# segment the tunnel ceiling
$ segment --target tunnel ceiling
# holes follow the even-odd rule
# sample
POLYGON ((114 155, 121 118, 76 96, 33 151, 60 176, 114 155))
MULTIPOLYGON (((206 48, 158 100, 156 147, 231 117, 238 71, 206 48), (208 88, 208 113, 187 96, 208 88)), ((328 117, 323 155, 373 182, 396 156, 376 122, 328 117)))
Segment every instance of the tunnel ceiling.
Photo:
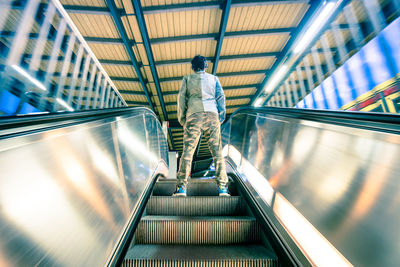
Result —
MULTIPOLYGON (((218 75, 224 89, 228 116, 239 108, 250 104, 254 101, 254 97, 262 88, 271 73, 287 53, 295 37, 311 15, 319 1, 300 0, 296 1, 285 0, 277 1, 202 1, 180 0, 61 0, 62 4, 124 98, 130 106, 146 106, 154 110, 161 121, 169 121, 171 140, 169 140, 170 149, 182 150, 183 131, 177 121, 177 110, 176 101, 182 78, 191 73, 190 59, 198 53, 206 57, 210 63, 207 72, 218 75)), ((206 143, 202 142, 196 154, 198 159, 210 157, 206 143)))

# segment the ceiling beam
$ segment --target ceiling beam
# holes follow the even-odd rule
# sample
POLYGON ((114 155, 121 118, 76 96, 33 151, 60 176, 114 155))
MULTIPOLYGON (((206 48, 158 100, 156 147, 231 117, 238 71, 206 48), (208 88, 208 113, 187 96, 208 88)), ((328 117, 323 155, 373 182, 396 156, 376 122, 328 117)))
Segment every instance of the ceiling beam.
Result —
MULTIPOLYGON (((235 100, 240 100, 249 99, 253 96, 251 95, 244 95, 242 96, 238 96, 226 97, 226 101, 235 100)), ((165 105, 168 106, 176 106, 177 104, 177 102, 166 102, 165 105)), ((122 94, 121 89, 119 92, 122 94)), ((126 101, 127 103, 130 101, 126 101)))
POLYGON ((207 9, 220 8, 222 1, 211 1, 209 2, 197 2, 193 3, 175 4, 164 5, 152 6, 143 7, 143 14, 151 14, 169 12, 175 12, 192 10, 207 9))
MULTIPOLYGON (((239 108, 246 106, 248 106, 248 104, 243 104, 241 105, 226 105, 226 109, 239 108)), ((172 115, 176 115, 177 113, 177 111, 170 111, 169 114, 172 115)))
POLYGON ((140 91, 126 90, 120 90, 118 91, 122 94, 131 95, 145 95, 144 92, 140 91))
MULTIPOLYGON (((240 76, 245 75, 251 75, 262 74, 266 74, 266 70, 254 70, 250 71, 234 72, 222 73, 218 73, 217 76, 220 77, 240 76)), ((161 77, 160 82, 162 82, 181 81, 183 78, 183 76, 180 76, 176 77, 170 77, 162 78, 161 77)), ((268 70, 267 71, 268 73, 268 70)))
MULTIPOLYGON (((150 14, 170 12, 175 12, 191 10, 208 9, 222 8, 224 1, 220 0, 219 1, 201 2, 189 3, 175 4, 163 5, 151 6, 143 7, 143 14, 150 14)), ((270 1, 262 0, 245 0, 247 1, 239 0, 232 0, 232 6, 240 6, 263 5, 271 5, 284 4, 303 3, 307 3, 309 0, 282 0, 274 1, 268 0, 270 1)))
MULTIPOLYGON (((155 112, 157 111, 155 110, 145 83, 145 81, 143 77, 138 64, 134 55, 134 53, 127 34, 124 27, 120 17, 116 6, 114 0, 106 0, 109 10, 110 8, 111 15, 113 19, 119 33, 121 37, 132 64, 138 76, 138 79, 134 79, 139 81, 145 94, 147 100, 152 111, 155 112)), ((110 79, 117 81, 114 76, 114 80, 113 78, 110 79)))
MULTIPOLYGON (((260 53, 246 54, 234 55, 220 56, 219 59, 220 61, 225 60, 234 60, 245 59, 256 58, 271 57, 275 57, 280 54, 278 53, 280 52, 268 52, 264 53, 260 53)), ((191 58, 188 58, 184 59, 169 60, 161 61, 157 61, 154 63, 158 66, 168 65, 183 64, 190 64, 190 63, 192 59, 191 58)), ((206 57, 207 60, 211 62, 215 62, 215 58, 213 57, 206 57)))
MULTIPOLYGON (((191 10, 208 9, 221 8, 224 1, 220 0, 218 1, 200 2, 190 3, 174 4, 164 5, 146 6, 142 8, 144 14, 150 14, 170 12, 175 12, 191 10)), ((109 15, 110 11, 107 7, 84 6, 78 5, 63 5, 64 9, 70 13, 84 14, 105 15, 109 15)), ((308 3, 310 0, 280 0, 276 1, 256 0, 232 0, 232 5, 237 7, 241 6, 264 5, 290 4, 296 3, 308 3)), ((122 16, 127 15, 124 9, 118 9, 119 14, 122 16)), ((21 1, 13 1, 16 3, 12 8, 21 8, 21 5, 17 4, 21 1)))
MULTIPOLYGON (((250 84, 246 85, 230 86, 228 86, 223 87, 224 92, 225 91, 230 90, 253 88, 256 88, 260 85, 258 84, 250 84)), ((168 92, 164 92, 164 96, 176 95, 180 92, 178 91, 170 91, 168 92)))
MULTIPOLYGON (((132 3, 138 24, 142 37, 147 56, 150 66, 151 71, 156 88, 157 93, 160 103, 164 118, 165 121, 168 121, 168 114, 165 107, 161 88, 160 83, 155 65, 154 57, 152 51, 147 29, 141 5, 140 0, 132 0, 132 3)), ((174 151, 174 145, 172 137, 170 130, 169 132, 172 149, 174 151)))
MULTIPOLYGON (((149 40, 153 44, 160 44, 172 42, 188 41, 209 40, 215 40, 219 37, 218 33, 209 33, 205 34, 190 35, 178 36, 165 37, 157 38, 153 38, 149 40)), ((237 37, 255 36, 260 35, 278 35, 289 34, 297 28, 277 28, 275 29, 266 29, 258 30, 242 31, 226 32, 225 35, 226 38, 237 37)))
POLYGON ((213 66, 212 73, 214 76, 216 74, 220 56, 221 49, 226 29, 228 19, 230 11, 232 0, 226 0, 225 4, 224 5, 222 16, 220 24, 219 34, 216 47, 215 54, 214 62, 213 66))
MULTIPOLYGON (((84 14, 103 15, 110 15, 110 9, 107 7, 86 6, 76 5, 63 5, 64 9, 68 12, 71 13, 80 14, 84 14)), ((123 13, 125 11, 122 9, 116 9, 116 12, 119 14, 123 13)))

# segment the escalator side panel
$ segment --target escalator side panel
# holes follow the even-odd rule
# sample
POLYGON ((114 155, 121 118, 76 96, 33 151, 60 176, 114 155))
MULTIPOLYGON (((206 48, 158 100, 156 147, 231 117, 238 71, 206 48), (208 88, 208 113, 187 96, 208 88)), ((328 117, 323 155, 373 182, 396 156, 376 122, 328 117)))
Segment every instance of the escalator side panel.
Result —
POLYGON ((275 222, 279 222, 312 262, 317 265, 325 264, 322 258, 312 254, 325 255, 319 240, 325 240, 323 244, 332 248, 331 252, 343 263, 359 266, 392 266, 399 262, 397 235, 400 221, 400 203, 398 195, 400 184, 398 177, 400 170, 400 138, 398 134, 348 127, 269 114, 256 113, 252 115, 239 113, 232 118, 228 142, 223 144, 225 154, 241 176, 245 184, 252 188, 262 198, 275 217, 275 222), (311 229, 310 235, 305 236, 300 233, 305 232, 302 223, 311 229), (264 176, 268 182, 263 182, 264 176))
POLYGON ((49 131, 18 137, 0 140, 0 236, 0 266, 31 266, 42 263, 51 265, 88 266, 106 265, 109 257, 114 251, 128 222, 139 203, 144 190, 151 182, 157 168, 167 162, 166 143, 159 124, 155 123, 155 118, 145 113, 132 116, 127 115, 49 131), (147 140, 157 140, 158 146, 149 146, 147 140))

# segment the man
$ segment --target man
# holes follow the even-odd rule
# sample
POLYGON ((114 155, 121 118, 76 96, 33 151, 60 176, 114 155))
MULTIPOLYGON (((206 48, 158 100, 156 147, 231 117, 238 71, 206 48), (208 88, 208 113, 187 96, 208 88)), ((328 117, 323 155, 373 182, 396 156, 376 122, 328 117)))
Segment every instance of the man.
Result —
POLYGON ((191 171, 192 158, 202 132, 203 131, 207 140, 209 148, 213 157, 216 173, 216 180, 220 196, 230 196, 227 187, 228 178, 226 171, 225 163, 222 152, 220 124, 224 121, 226 113, 225 106, 225 98, 223 90, 217 77, 204 71, 208 67, 206 59, 202 56, 198 55, 193 58, 191 62, 194 73, 184 77, 182 83, 179 93, 178 100, 178 109, 177 111, 179 123, 184 127, 184 141, 183 152, 181 157, 179 170, 177 175, 178 181, 177 188, 173 196, 186 196, 186 188, 191 171))

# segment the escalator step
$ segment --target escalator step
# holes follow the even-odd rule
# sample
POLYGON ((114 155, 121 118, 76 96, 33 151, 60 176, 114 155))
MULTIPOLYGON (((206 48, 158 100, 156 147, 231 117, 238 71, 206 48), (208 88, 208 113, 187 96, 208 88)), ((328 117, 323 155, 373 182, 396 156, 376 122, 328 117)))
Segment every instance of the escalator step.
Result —
MULTIPOLYGON (((189 182, 187 186, 187 196, 218 196, 218 188, 216 184, 215 179, 189 179, 189 182)), ((177 179, 160 179, 155 185, 153 191, 153 196, 171 196, 176 189, 177 179)), ((228 182, 228 188, 232 195, 237 195, 235 185, 233 182, 228 182)))
POLYGON ((159 266, 197 266, 201 267, 216 266, 235 266, 239 267, 262 266, 279 266, 276 255, 271 251, 260 245, 221 246, 191 246, 169 245, 136 245, 128 251, 122 266, 144 266, 148 267, 159 266))
POLYGON ((216 244, 220 245, 225 244, 255 243, 260 241, 261 231, 259 226, 254 217, 242 216, 209 216, 195 217, 173 216, 146 216, 141 219, 136 231, 136 244, 216 244))
POLYGON ((204 197, 200 196, 192 197, 181 197, 159 196, 152 196, 147 204, 146 209, 147 215, 162 215, 191 216, 201 216, 224 215, 244 215, 246 212, 246 208, 244 200, 240 196, 224 197, 204 197))

